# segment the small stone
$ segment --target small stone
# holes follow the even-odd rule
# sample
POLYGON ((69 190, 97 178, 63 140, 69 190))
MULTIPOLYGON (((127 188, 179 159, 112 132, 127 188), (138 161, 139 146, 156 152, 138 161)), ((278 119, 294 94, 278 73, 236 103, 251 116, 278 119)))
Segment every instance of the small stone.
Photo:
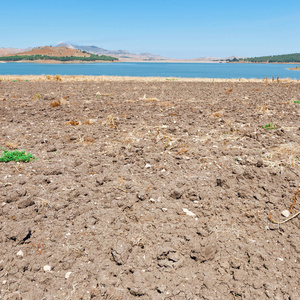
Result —
POLYGON ((24 255, 23 251, 21 250, 19 250, 17 254, 17 256, 19 256, 23 257, 24 255))
POLYGON ((195 217, 196 215, 192 212, 185 208, 183 208, 183 211, 189 216, 195 217))
POLYGON ((290 213, 288 210, 283 210, 281 214, 283 214, 281 215, 287 218, 289 217, 290 213))
POLYGON ((3 280, 2 283, 4 286, 7 282, 7 280, 3 280))
POLYGON ((51 266, 47 265, 46 264, 43 268, 45 272, 50 272, 51 270, 51 266))
POLYGON ((167 212, 169 210, 166 208, 162 208, 162 210, 163 212, 167 212))
POLYGON ((147 163, 145 166, 145 168, 151 168, 151 165, 147 163))
POLYGON ((68 272, 65 274, 65 278, 68 279, 70 276, 72 272, 68 272))
POLYGON ((155 199, 151 198, 149 200, 150 202, 155 203, 157 201, 155 199))

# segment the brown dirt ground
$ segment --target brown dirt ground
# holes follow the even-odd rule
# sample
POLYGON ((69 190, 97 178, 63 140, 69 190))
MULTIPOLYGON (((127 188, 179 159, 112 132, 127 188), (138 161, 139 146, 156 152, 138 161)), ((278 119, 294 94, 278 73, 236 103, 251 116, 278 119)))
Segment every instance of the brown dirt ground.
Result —
MULTIPOLYGON (((7 149, 24 149, 39 158, 29 163, 0 163, 0 299, 239 299, 299 299, 300 217, 295 218, 280 226, 270 221, 269 210, 275 220, 284 220, 280 213, 285 209, 289 209, 299 185, 300 145, 300 104, 293 102, 300 99, 300 83, 230 82, 139 81, 106 81, 101 82, 0 81, 0 146, 7 149), (275 129, 262 129, 268 123, 275 124, 275 129)), ((299 199, 290 215, 300 210, 299 199)))

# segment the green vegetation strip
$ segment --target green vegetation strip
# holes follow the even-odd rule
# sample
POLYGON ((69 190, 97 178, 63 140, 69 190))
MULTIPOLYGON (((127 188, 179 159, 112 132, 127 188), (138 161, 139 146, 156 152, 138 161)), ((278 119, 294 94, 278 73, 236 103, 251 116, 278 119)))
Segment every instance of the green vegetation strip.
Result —
POLYGON ((8 162, 12 161, 19 162, 28 162, 34 160, 35 158, 32 154, 28 153, 25 153, 25 151, 16 151, 18 150, 12 151, 4 150, 3 154, 0 158, 0 162, 8 162))
POLYGON ((296 62, 300 62, 300 53, 295 53, 291 54, 275 55, 256 57, 239 59, 235 58, 231 60, 229 59, 226 61, 233 62, 257 62, 255 63, 266 62, 272 63, 276 62, 281 63, 296 62))
POLYGON ((67 61, 116 61, 119 59, 114 57, 103 55, 100 56, 95 54, 92 54, 88 57, 67 56, 60 57, 44 55, 18 55, 6 56, 0 57, 0 61, 27 61, 42 60, 46 60, 67 61))

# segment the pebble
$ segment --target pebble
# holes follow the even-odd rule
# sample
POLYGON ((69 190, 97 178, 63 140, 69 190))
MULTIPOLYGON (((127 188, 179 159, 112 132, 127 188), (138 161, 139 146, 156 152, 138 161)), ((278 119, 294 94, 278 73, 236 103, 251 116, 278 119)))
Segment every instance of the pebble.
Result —
POLYGON ((290 213, 288 210, 283 210, 281 214, 283 214, 281 215, 287 218, 289 217, 290 213))
POLYGON ((65 278, 68 279, 70 276, 72 272, 68 272, 65 274, 65 278))
POLYGON ((195 217, 196 215, 192 212, 185 208, 183 208, 183 211, 189 216, 195 217))
POLYGON ((43 268, 45 272, 50 272, 51 270, 51 266, 47 265, 46 264, 43 268))
POLYGON ((17 254, 17 256, 19 256, 23 257, 24 255, 23 251, 21 250, 19 250, 17 254))
POLYGON ((151 168, 151 165, 147 163, 145 166, 145 168, 151 168))

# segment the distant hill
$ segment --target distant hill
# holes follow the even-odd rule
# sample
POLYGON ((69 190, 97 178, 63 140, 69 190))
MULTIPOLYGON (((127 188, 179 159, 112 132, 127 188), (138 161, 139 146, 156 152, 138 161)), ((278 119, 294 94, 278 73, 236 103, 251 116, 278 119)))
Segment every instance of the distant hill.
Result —
POLYGON ((87 53, 83 53, 82 51, 76 49, 72 49, 62 46, 58 47, 46 46, 44 47, 37 47, 32 49, 28 51, 18 53, 18 55, 43 55, 59 57, 68 56, 87 57, 91 55, 87 53))
POLYGON ((57 45, 58 47, 63 46, 67 47, 71 49, 76 49, 99 55, 107 55, 116 57, 122 60, 122 61, 131 60, 153 61, 160 60, 168 60, 168 58, 163 57, 159 55, 155 55, 150 53, 142 53, 140 54, 132 53, 126 50, 108 50, 93 45, 91 46, 84 46, 69 44, 63 43, 61 43, 57 45))
POLYGON ((71 49, 64 46, 56 47, 48 46, 40 47, 34 48, 28 51, 20 52, 13 54, 9 54, 5 56, 0 56, 0 61, 31 61, 40 60, 73 61, 113 61, 118 60, 117 58, 105 55, 100 56, 96 54, 92 54, 85 51, 75 49, 71 49))

